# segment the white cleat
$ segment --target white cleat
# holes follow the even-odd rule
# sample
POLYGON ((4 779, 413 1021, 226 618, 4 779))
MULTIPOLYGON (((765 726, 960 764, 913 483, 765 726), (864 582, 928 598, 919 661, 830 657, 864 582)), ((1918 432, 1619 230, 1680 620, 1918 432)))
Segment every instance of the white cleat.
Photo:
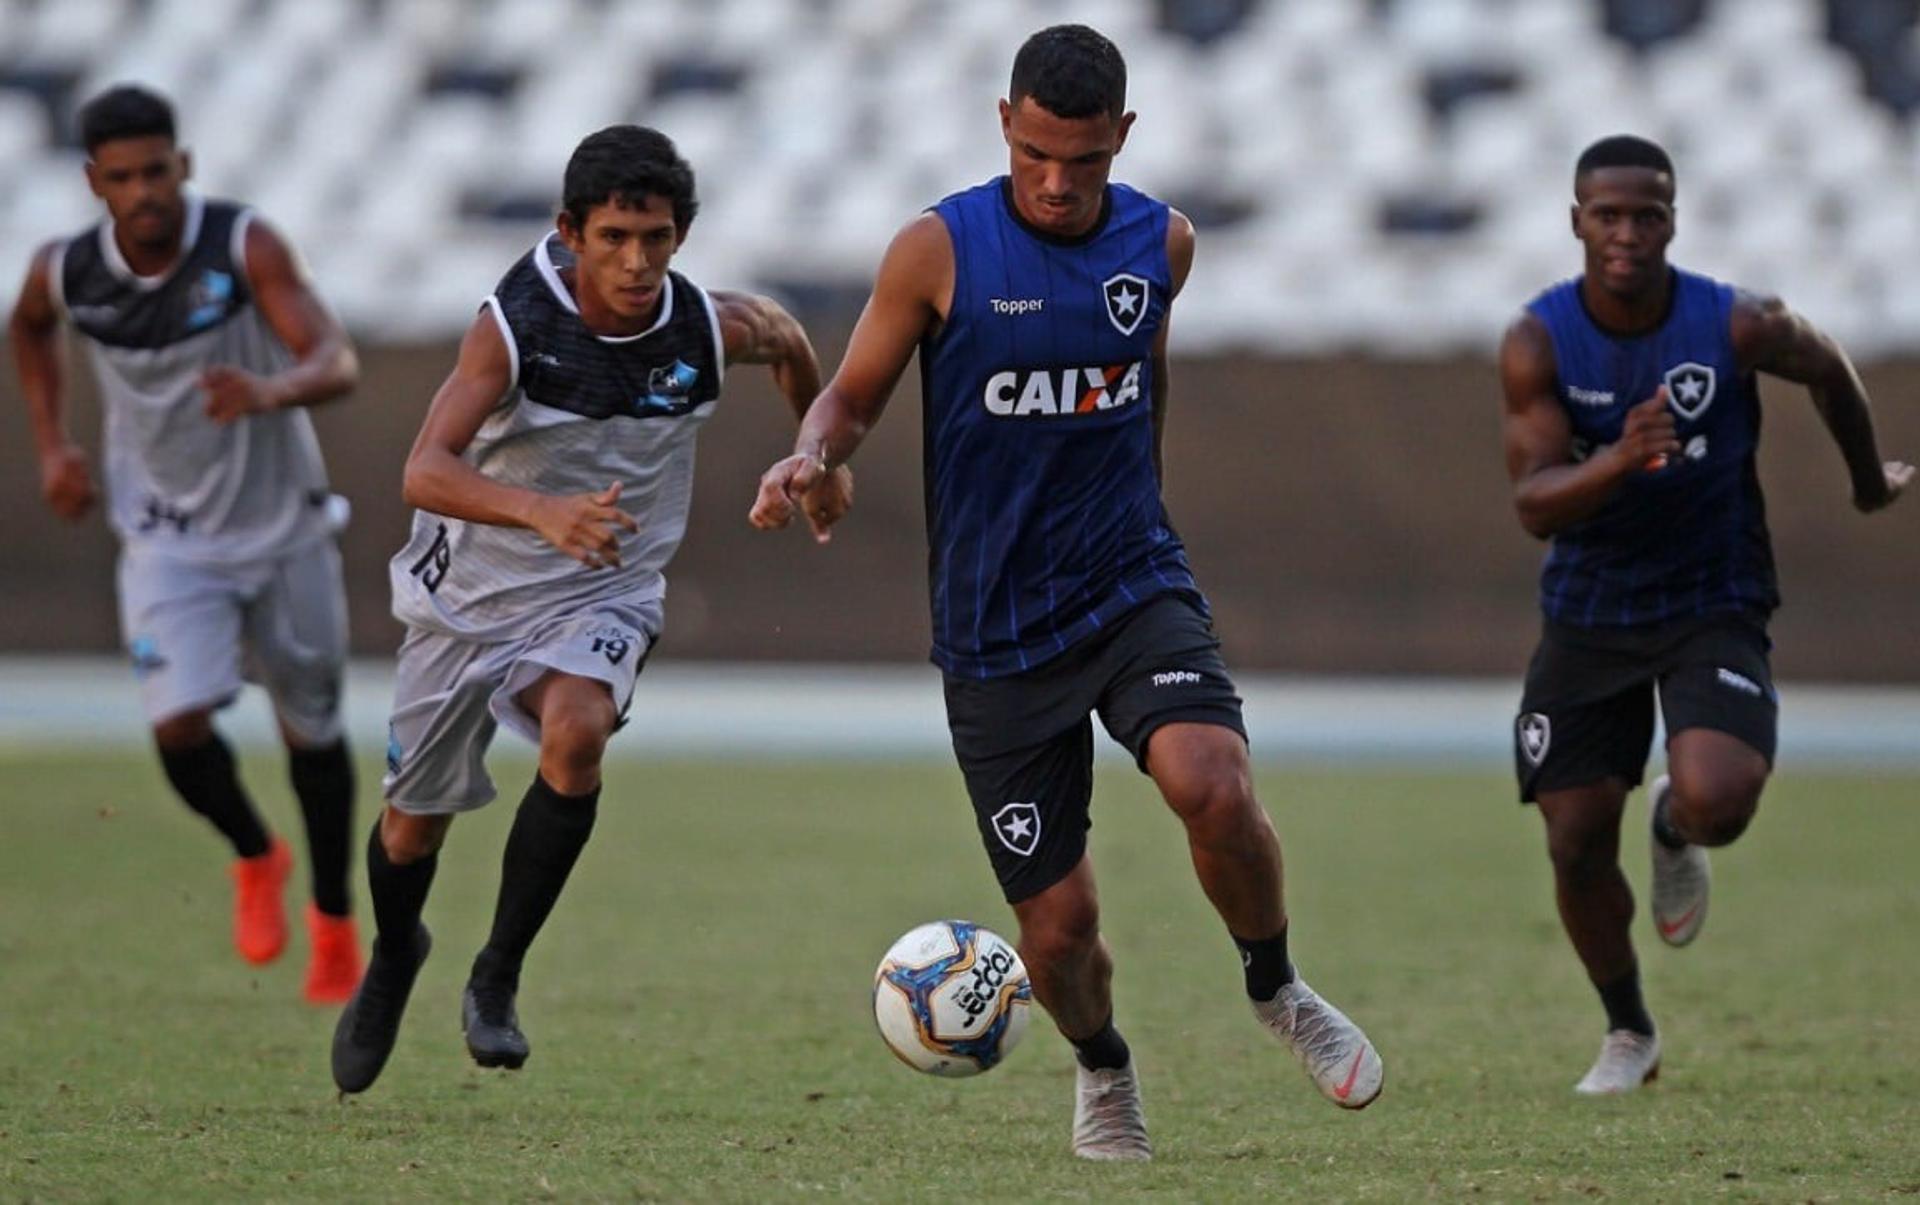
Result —
MULTIPOLYGON (((1671 849, 1650 833, 1652 868, 1652 911, 1658 934, 1669 946, 1680 947, 1689 944, 1698 934, 1706 917, 1710 882, 1708 854, 1704 848, 1689 844, 1677 850, 1671 849)), ((1661 801, 1671 789, 1670 777, 1661 775, 1650 788, 1650 817, 1656 815, 1661 801)))
POLYGON ((1661 1051, 1658 1035, 1643 1035, 1630 1030, 1618 1029, 1608 1032, 1595 1063, 1574 1088, 1575 1093, 1586 1096, 1615 1095, 1631 1092, 1659 1077, 1661 1051))
POLYGON ((1378 1053, 1363 1031, 1339 1010, 1316 994, 1303 980, 1297 978, 1283 987, 1273 1000, 1252 1005, 1257 1019, 1294 1052, 1321 1093, 1340 1107, 1357 1110, 1366 1107, 1381 1093, 1385 1069, 1378 1053))
POLYGON ((1146 1130, 1138 1085, 1132 1063, 1118 1069, 1089 1070, 1076 1062, 1076 1094, 1072 1141, 1073 1153, 1080 1158, 1099 1161, 1145 1161, 1153 1158, 1146 1130))

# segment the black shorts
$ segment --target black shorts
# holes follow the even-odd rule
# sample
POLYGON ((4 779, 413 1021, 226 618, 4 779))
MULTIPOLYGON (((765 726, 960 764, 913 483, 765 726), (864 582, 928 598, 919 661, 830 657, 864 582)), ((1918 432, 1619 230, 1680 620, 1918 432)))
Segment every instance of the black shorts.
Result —
POLYGON ((1099 633, 1030 672, 988 679, 944 677, 949 727, 983 841, 1008 902, 1019 902, 1058 882, 1078 864, 1086 849, 1093 764, 1091 714, 1097 711, 1108 733, 1131 752, 1144 773, 1147 742, 1155 730, 1171 722, 1202 722, 1226 727, 1246 738, 1240 702, 1220 654, 1218 640, 1198 598, 1182 592, 1152 598, 1099 633))
POLYGON ((1542 793, 1587 786, 1612 777, 1631 789, 1641 782, 1653 734, 1655 689, 1669 736, 1690 727, 1726 732, 1760 752, 1771 766, 1776 751, 1778 703, 1767 660, 1771 644, 1762 620, 1733 613, 1626 629, 1585 629, 1548 622, 1529 666, 1515 730, 1515 762, 1522 802, 1532 802, 1542 793))

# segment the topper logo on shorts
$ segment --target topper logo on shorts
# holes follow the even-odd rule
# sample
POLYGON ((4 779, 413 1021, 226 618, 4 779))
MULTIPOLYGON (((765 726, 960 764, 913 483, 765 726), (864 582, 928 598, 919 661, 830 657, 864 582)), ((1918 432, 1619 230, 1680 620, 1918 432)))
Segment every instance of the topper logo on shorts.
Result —
POLYGON ((1140 398, 1143 361, 1107 366, 1008 370, 996 373, 987 379, 982 396, 986 410, 997 416, 1018 418, 1084 415, 1120 408, 1140 398))
POLYGON ((1717 667, 1716 678, 1720 683, 1739 691, 1760 698, 1764 693, 1761 687, 1749 677, 1734 670, 1724 667, 1717 667))
POLYGON ((997 837, 1006 848, 1022 857, 1031 856, 1037 847, 1040 833, 1041 821, 1037 805, 1031 802, 1010 802, 997 811, 989 820, 997 837))
POLYGON ((1521 751, 1531 765, 1538 767, 1542 762, 1550 746, 1551 734, 1550 720, 1544 713, 1528 713, 1518 719, 1516 729, 1521 751))
POLYGON ((1150 679, 1153 686, 1158 687, 1173 685, 1196 684, 1202 682, 1202 675, 1197 672, 1182 670, 1175 670, 1154 673, 1150 679))

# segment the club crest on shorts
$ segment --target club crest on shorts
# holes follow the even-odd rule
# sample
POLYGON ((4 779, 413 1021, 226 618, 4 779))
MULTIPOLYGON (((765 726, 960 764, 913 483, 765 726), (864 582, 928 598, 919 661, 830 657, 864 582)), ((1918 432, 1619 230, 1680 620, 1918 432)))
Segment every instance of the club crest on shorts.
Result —
POLYGON ((1551 727, 1549 719, 1545 714, 1536 712, 1521 716, 1517 722, 1516 732, 1522 754, 1530 764, 1536 767, 1541 764, 1550 747, 1551 727))
POLYGON ((1689 361, 1668 369, 1662 378, 1668 392, 1669 405, 1684 418, 1695 419, 1708 408, 1714 398, 1716 389, 1716 373, 1714 367, 1689 361))
POLYGON ((1146 312, 1148 296, 1148 282, 1140 276, 1129 273, 1120 273, 1108 278, 1102 286, 1107 315, 1114 326, 1124 335, 1131 335, 1139 326, 1146 312))
POLYGON ((1011 851, 1023 857, 1031 856, 1037 847, 1042 822, 1036 804, 1029 802, 1012 802, 1005 805, 992 816, 989 821, 1000 842, 1011 851))

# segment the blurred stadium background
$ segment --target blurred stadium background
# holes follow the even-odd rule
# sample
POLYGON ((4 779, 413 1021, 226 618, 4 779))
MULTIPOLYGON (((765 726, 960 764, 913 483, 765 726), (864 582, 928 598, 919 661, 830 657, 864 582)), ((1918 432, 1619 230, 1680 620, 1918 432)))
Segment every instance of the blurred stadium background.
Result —
MULTIPOLYGON (((1778 293, 1844 340, 1866 369, 1889 456, 1920 449, 1920 140, 1920 42, 1912 0, 969 0, 0 0, 0 307, 38 242, 93 220, 71 118, 78 102, 110 82, 143 80, 175 98, 202 189, 251 201, 289 233, 358 337, 367 369, 358 395, 319 418, 336 485, 357 507, 346 545, 358 652, 391 652, 383 561, 402 539, 397 470, 475 302, 550 220, 564 159, 581 134, 616 120, 650 123, 673 135, 699 171, 704 209, 678 265, 705 284, 771 291, 801 314, 831 369, 886 238, 922 206, 1005 165, 993 108, 1017 42, 1042 23, 1083 19, 1113 36, 1128 57, 1138 122, 1116 174, 1182 206, 1201 227, 1200 260, 1176 313, 1168 494, 1237 664, 1251 671, 1517 676, 1535 629, 1533 581, 1540 551, 1512 520, 1499 455, 1491 351, 1507 317, 1538 288, 1579 268, 1566 220, 1571 160, 1592 137, 1628 129, 1667 141, 1680 166, 1679 263, 1778 293)), ((786 445, 788 423, 765 383, 742 372, 704 440, 694 525, 671 576, 667 657, 737 661, 917 661, 926 644, 916 383, 909 379, 860 463, 860 508, 831 548, 757 536, 743 522, 757 472, 786 445)), ((1864 522, 1847 507, 1841 462, 1799 391, 1770 387, 1763 467, 1788 603, 1775 627, 1783 678, 1920 682, 1913 506, 1864 522)), ((0 501, 12 536, 0 546, 0 650, 113 652, 112 542, 99 524, 65 529, 40 507, 16 384, 6 373, 0 395, 13 434, 0 443, 0 501)), ((74 429, 98 441, 84 371, 74 429)))

